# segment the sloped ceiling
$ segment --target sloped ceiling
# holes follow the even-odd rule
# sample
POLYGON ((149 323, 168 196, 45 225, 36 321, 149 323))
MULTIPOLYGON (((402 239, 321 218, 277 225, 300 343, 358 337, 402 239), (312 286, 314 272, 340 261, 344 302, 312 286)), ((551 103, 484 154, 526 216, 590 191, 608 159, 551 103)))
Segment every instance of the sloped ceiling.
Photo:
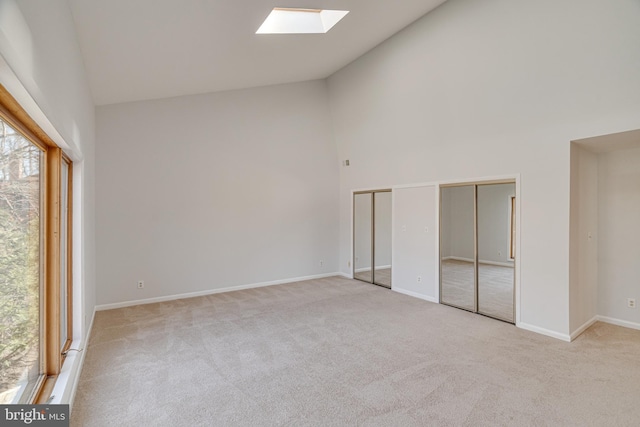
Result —
POLYGON ((438 6, 446 0, 407 0, 399 1, 377 0, 289 0, 283 3, 264 0, 69 0, 95 103, 100 105, 244 88, 326 78, 411 23, 438 6), (256 35, 255 31, 274 7, 293 7, 350 10, 349 14, 327 34, 291 35, 256 35))

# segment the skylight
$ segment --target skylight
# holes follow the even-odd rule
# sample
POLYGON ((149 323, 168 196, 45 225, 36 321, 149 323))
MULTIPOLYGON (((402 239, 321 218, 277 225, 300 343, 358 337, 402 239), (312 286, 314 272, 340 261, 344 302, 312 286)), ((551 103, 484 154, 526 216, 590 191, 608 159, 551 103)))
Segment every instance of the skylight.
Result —
POLYGON ((289 8, 274 8, 264 22, 256 32, 256 34, 300 34, 323 33, 327 32, 346 15, 350 11, 334 10, 311 9, 289 8))

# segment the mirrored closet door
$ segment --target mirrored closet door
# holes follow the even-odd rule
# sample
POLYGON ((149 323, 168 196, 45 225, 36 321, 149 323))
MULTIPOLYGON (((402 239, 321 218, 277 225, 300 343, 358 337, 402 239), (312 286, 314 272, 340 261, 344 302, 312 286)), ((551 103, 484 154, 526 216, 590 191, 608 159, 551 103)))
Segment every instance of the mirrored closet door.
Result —
POLYGON ((373 277, 372 270, 372 262, 373 228, 372 224, 373 204, 373 193, 358 193, 354 195, 354 255, 353 260, 354 278, 362 281, 371 282, 373 277))
POLYGON ((459 186, 441 188, 441 289, 440 294, 441 302, 450 305, 470 311, 475 311, 476 292, 475 279, 475 197, 475 186, 459 186))
POLYGON ((446 186, 441 188, 440 259, 440 299, 441 303, 478 313, 511 323, 515 321, 514 306, 515 270, 515 182, 446 186))
POLYGON ((391 242, 391 233, 392 225, 391 221, 392 201, 391 192, 378 192, 373 193, 374 203, 374 276, 373 283, 384 287, 391 288, 391 255, 392 251, 391 242))
POLYGON ((359 192, 354 193, 353 210, 354 216, 353 221, 354 243, 353 266, 353 278, 385 287, 391 288, 391 190, 377 190, 373 191, 359 192))
POLYGON ((477 186, 477 220, 478 258, 477 268, 478 274, 478 312, 485 315, 514 323, 515 243, 512 223, 515 216, 515 183, 506 184, 481 185, 477 186))

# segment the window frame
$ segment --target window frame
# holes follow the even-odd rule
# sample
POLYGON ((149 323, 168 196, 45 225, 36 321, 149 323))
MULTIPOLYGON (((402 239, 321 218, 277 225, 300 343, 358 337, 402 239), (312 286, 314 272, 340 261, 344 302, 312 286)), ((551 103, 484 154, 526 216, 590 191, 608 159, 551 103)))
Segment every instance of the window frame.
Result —
POLYGON ((73 281, 72 275, 73 267, 72 236, 73 225, 72 218, 73 205, 72 196, 72 178, 73 162, 26 112, 6 89, 0 83, 0 118, 42 151, 41 180, 40 194, 41 200, 41 250, 40 273, 41 277, 40 290, 40 373, 30 394, 19 398, 19 403, 44 403, 48 400, 73 337, 72 307, 73 281), (61 170, 63 161, 69 164, 68 182, 67 251, 67 283, 61 285, 60 270, 61 238, 61 170), (60 346, 61 325, 60 286, 67 286, 67 340, 64 346, 60 346))
POLYGON ((62 152, 62 162, 66 163, 68 168, 67 177, 67 203, 66 245, 66 283, 61 283, 60 286, 65 286, 66 290, 66 334, 67 338, 64 344, 60 350, 63 359, 62 363, 65 358, 73 340, 73 261, 73 243, 72 239, 73 215, 73 163, 69 157, 62 152))

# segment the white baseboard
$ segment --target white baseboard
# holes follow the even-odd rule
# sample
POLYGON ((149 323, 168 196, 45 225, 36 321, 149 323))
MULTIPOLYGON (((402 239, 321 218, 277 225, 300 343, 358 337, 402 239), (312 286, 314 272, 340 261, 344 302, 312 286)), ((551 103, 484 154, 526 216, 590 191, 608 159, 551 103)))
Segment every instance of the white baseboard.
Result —
POLYGON ((597 315, 599 316, 596 316, 597 320, 602 322, 633 329, 640 330, 640 323, 633 322, 604 316, 597 315))
POLYGON ((559 339, 563 341, 570 342, 571 340, 571 336, 567 334, 563 334, 558 332, 532 325, 520 322, 516 324, 517 327, 533 332, 548 336, 554 338, 559 339))
POLYGON ((338 273, 338 275, 348 279, 353 279, 353 274, 343 273, 345 272, 342 272, 338 273))
POLYGON ((593 318, 586 322, 570 335, 571 341, 575 340, 575 339, 585 331, 596 322, 598 321, 598 316, 594 316, 593 318))
MULTIPOLYGON (((364 268, 360 268, 355 270, 356 273, 368 271, 371 271, 371 267, 366 267, 364 268)), ((391 265, 386 265, 382 266, 377 266, 376 265, 375 270, 380 270, 387 269, 391 268, 391 265)))
POLYGON ((479 260, 478 262, 479 264, 490 265, 514 268, 515 264, 512 262, 500 262, 485 260, 479 260))
MULTIPOLYGON (((479 259, 477 263, 482 264, 500 266, 513 268, 515 266, 514 262, 501 262, 486 260, 479 259)), ((453 260, 472 263, 475 261, 472 259, 462 257, 452 256, 442 257, 442 260, 453 260)))
POLYGON ((439 303, 435 297, 433 297, 407 290, 395 287, 392 286, 392 290, 396 292, 427 301, 434 303, 439 303))
POLYGON ((453 260, 467 262, 473 263, 475 261, 472 259, 462 257, 452 256, 446 256, 448 257, 443 257, 442 260, 453 260))
POLYGON ((257 288, 296 282, 323 278, 341 275, 341 273, 336 272, 328 273, 292 278, 273 281, 241 285, 223 288, 187 293, 164 296, 145 299, 98 305, 95 308, 96 311, 101 311, 140 305, 190 298, 228 292, 257 288))

